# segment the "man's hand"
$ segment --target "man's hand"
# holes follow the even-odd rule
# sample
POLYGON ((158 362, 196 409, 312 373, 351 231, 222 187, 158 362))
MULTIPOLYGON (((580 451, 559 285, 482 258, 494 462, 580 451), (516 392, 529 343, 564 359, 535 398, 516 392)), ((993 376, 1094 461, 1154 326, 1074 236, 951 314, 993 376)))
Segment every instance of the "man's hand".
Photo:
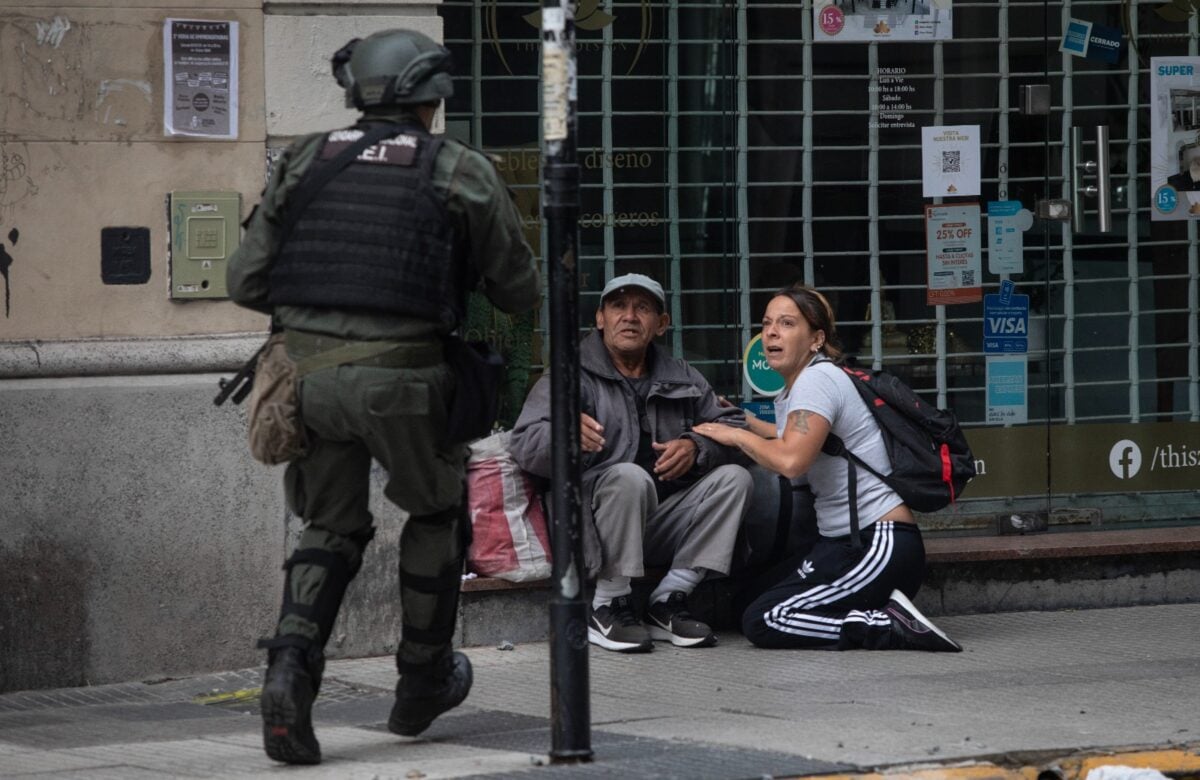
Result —
POLYGON ((603 426, 588 414, 581 412, 581 434, 580 445, 582 452, 598 453, 603 449, 605 442, 603 435, 603 426))
POLYGON ((687 439, 677 439, 664 443, 653 442, 652 447, 659 455, 654 467, 654 473, 660 480, 667 481, 680 478, 688 472, 695 463, 697 447, 694 441, 687 439))

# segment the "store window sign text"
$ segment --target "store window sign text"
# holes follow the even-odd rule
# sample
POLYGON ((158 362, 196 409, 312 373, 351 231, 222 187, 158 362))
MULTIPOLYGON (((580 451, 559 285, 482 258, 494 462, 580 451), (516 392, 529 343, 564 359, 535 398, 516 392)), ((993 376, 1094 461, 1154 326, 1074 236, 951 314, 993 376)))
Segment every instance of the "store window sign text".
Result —
POLYGON ((963 226, 951 226, 947 226, 936 230, 936 236, 939 240, 955 238, 969 238, 973 232, 972 228, 963 226))
POLYGON ((970 498, 1003 497, 1032 495, 1042 491, 1047 483, 1046 460, 1027 454, 1045 451, 1048 442, 1050 453, 1071 453, 1070 457, 1051 458, 1053 473, 1049 475, 1056 493, 1085 493, 1111 491, 1167 491, 1194 490, 1200 473, 1200 423, 1170 422, 1166 423, 1052 425, 1048 432, 1044 426, 1026 426, 971 428, 965 432, 975 457, 990 467, 986 473, 980 468, 966 495, 970 498))
MULTIPOLYGON (((639 170, 652 168, 655 164, 655 156, 646 151, 632 149, 630 150, 605 152, 594 150, 581 155, 582 168, 586 170, 612 169, 617 170, 639 170)), ((538 171, 540 166, 540 155, 538 151, 529 149, 508 149, 506 150, 491 150, 489 153, 500 172, 538 171)))

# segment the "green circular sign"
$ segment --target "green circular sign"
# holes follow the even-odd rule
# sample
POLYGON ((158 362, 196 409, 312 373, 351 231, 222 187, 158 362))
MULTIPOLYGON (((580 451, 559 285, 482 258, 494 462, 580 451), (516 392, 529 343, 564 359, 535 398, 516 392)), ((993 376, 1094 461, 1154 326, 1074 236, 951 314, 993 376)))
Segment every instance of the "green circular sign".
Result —
POLYGON ((750 341, 745 350, 743 358, 743 367, 744 375, 751 388, 758 394, 770 397, 774 397, 784 390, 786 383, 784 377, 769 367, 766 358, 765 350, 762 344, 762 335, 758 334, 750 341))

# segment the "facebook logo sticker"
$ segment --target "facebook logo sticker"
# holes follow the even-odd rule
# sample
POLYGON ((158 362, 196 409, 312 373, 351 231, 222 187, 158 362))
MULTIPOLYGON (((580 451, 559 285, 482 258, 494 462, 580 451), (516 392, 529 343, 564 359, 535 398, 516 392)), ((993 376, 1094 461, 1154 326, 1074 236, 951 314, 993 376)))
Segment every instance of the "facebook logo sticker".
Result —
POLYGON ((1139 472, 1142 461, 1142 457, 1140 449, 1136 443, 1127 439, 1115 443, 1109 454, 1109 463, 1112 473, 1119 479, 1131 479, 1139 472))

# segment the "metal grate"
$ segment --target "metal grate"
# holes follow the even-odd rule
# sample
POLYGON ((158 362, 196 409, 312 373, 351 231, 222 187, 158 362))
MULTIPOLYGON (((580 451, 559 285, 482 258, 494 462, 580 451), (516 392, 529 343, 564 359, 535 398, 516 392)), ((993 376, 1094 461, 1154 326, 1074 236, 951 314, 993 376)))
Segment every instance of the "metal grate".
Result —
MULTIPOLYGON (((953 2, 954 38, 935 42, 816 43, 810 1, 720 0, 705 2, 607 0, 579 3, 580 161, 583 165, 581 242, 581 327, 587 328, 605 274, 638 269, 660 278, 669 294, 672 351, 699 366, 720 393, 750 401, 751 389, 741 376, 740 357, 773 290, 799 279, 832 296, 844 343, 860 362, 894 371, 940 406, 952 408, 967 427, 987 419, 982 305, 927 306, 920 130, 923 125, 979 125, 983 193, 974 202, 1019 200, 1029 209, 1039 197, 1070 197, 1070 127, 1105 124, 1110 128, 1116 198, 1113 233, 1098 233, 1093 216, 1079 234, 1060 223, 1038 222, 1025 236, 1025 271, 1010 278, 1034 300, 1033 339, 1044 338, 1044 352, 1030 348, 1029 424, 1200 421, 1200 268, 1194 222, 1152 222, 1149 203, 1149 57, 1197 54, 1198 22, 1168 23, 1145 2, 953 2), (1070 18, 1082 18, 1124 29, 1131 45, 1117 66, 1063 55, 1057 45, 1070 18), (881 87, 899 74, 907 127, 879 127, 881 87), (1053 105, 1047 117, 1022 116, 1014 105, 1018 85, 1049 84, 1053 105)), ((441 6, 447 43, 462 64, 447 117, 476 144, 500 154, 524 200, 532 237, 537 238, 538 30, 530 20, 539 4, 498 0, 447 0, 441 6)), ((982 285, 994 291, 1002 278, 985 270, 982 285)))

